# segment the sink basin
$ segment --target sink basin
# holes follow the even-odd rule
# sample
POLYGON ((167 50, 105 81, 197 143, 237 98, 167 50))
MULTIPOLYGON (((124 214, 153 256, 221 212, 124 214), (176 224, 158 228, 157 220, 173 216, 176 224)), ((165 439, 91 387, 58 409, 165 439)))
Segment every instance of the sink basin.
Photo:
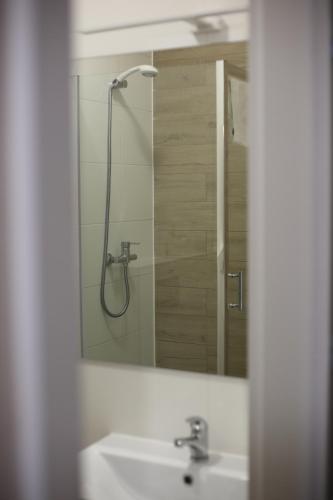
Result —
POLYGON ((146 500, 246 500, 248 482, 247 461, 245 457, 228 454, 219 454, 211 453, 209 460, 201 463, 191 463, 189 457, 189 449, 177 449, 170 443, 118 434, 110 435, 80 452, 81 499, 90 500, 146 500))

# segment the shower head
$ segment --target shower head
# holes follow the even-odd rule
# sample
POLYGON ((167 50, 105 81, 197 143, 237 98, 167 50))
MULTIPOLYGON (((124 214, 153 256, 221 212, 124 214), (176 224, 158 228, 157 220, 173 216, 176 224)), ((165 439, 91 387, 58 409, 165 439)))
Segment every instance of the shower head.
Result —
POLYGON ((120 82, 124 81, 126 78, 135 73, 140 72, 143 76, 150 77, 154 77, 158 74, 158 70, 154 67, 150 65, 140 65, 131 68, 123 72, 116 77, 116 79, 120 82))
POLYGON ((149 77, 153 77, 157 76, 158 72, 158 71, 154 66, 148 65, 140 65, 131 68, 123 72, 116 77, 113 81, 111 85, 115 88, 120 87, 126 87, 126 79, 131 75, 138 72, 142 74, 142 76, 149 77))

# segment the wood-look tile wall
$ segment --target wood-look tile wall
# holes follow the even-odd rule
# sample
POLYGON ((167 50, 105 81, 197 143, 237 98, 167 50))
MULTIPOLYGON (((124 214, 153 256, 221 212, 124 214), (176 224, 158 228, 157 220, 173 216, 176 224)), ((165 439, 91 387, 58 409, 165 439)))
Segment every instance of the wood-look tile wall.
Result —
MULTIPOLYGON (((154 168, 155 220, 156 350, 156 366, 211 373, 217 373, 217 318, 216 212, 216 61, 222 59, 242 68, 246 67, 247 52, 245 43, 233 43, 186 49, 155 52, 153 60, 160 73, 154 81, 154 168)), ((233 191, 245 203, 244 194, 235 177, 232 181, 231 196, 233 191)), ((233 233, 232 243, 238 253, 242 253, 243 243, 242 238, 233 233)), ((242 221, 242 209, 234 212, 234 220, 229 221, 231 226, 242 221)))

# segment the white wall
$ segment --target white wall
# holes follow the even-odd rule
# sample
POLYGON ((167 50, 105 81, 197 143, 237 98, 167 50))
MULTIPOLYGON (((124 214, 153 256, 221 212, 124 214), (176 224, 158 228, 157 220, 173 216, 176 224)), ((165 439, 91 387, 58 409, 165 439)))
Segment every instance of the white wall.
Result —
POLYGON ((207 419, 209 426, 211 449, 234 453, 247 454, 248 448, 248 385, 246 380, 149 368, 120 366, 82 361, 79 373, 81 393, 81 426, 82 446, 86 446, 112 431, 171 441, 178 435, 188 434, 188 426, 183 420, 190 415, 199 415, 207 419))
POLYGON ((104 32, 93 34, 83 34, 77 33, 72 35, 72 52, 73 58, 86 58, 116 54, 122 54, 155 50, 161 50, 182 47, 191 47, 210 43, 242 41, 248 39, 249 32, 248 27, 249 22, 247 13, 240 13, 231 15, 216 16, 209 18, 210 28, 201 28, 199 23, 182 20, 165 23, 104 32))
MULTIPOLYGON (((140 242, 139 246, 132 246, 131 251, 138 254, 138 260, 131 262, 129 268, 131 298, 129 308, 122 318, 110 318, 103 313, 99 301, 101 265, 103 242, 107 168, 106 164, 108 111, 107 106, 108 82, 112 81, 121 71, 138 64, 150 64, 152 59, 151 53, 80 60, 74 64, 74 73, 79 75, 80 199, 81 227, 83 349, 85 357, 106 361, 117 361, 140 364, 154 365, 154 342, 153 243, 153 181, 152 158, 152 80, 138 75, 132 76, 126 89, 114 91, 113 107, 112 178, 109 249, 113 255, 119 255, 121 241, 140 242)), ((115 313, 121 309, 124 299, 124 285, 121 266, 113 265, 107 272, 106 297, 108 305, 115 313)))
POLYGON ((128 1, 119 2, 115 0, 72 0, 72 50, 73 58, 78 58, 166 49, 181 47, 187 47, 210 43, 239 41, 248 39, 249 31, 248 0, 172 0, 166 3, 154 0, 128 1))
POLYGON ((249 221, 249 311, 249 344, 251 419, 251 470, 250 499, 312 500, 333 497, 325 493, 328 437, 327 427, 328 379, 332 308, 331 270, 332 254, 330 241, 332 237, 331 116, 330 7, 332 3, 327 0, 292 1, 254 0, 251 4, 250 90, 249 221))
POLYGON ((247 10, 249 6, 248 0, 170 0, 166 3, 160 2, 153 0, 142 0, 138 2, 130 0, 119 2, 116 0, 96 0, 92 3, 91 0, 72 0, 73 16, 73 28, 78 31, 87 31, 93 29, 102 29, 106 26, 117 27, 136 25, 142 23, 164 21, 175 18, 179 19, 194 18, 214 13, 229 13, 242 12, 247 10))

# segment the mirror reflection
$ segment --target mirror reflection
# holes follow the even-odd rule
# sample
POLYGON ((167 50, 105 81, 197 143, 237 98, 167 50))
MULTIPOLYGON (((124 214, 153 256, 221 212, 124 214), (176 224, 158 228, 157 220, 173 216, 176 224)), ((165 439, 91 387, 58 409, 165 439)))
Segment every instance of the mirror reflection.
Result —
POLYGON ((74 99, 76 105, 79 145, 82 317, 82 355, 88 359, 246 377, 247 297, 246 208, 247 140, 247 43, 221 43, 207 46, 76 60, 73 81, 74 99))

